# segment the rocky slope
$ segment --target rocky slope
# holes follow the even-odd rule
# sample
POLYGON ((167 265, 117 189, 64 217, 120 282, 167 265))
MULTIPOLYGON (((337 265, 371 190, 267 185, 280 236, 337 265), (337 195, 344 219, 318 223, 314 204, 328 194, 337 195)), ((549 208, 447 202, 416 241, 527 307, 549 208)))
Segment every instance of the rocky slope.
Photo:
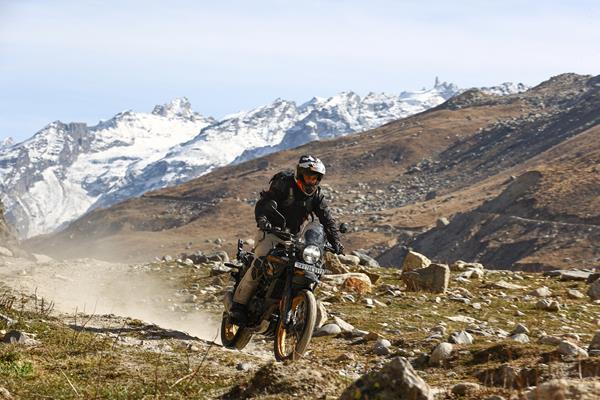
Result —
MULTIPOLYGON (((528 240, 538 232, 535 228, 520 229, 499 223, 490 226, 500 239, 492 240, 470 231, 462 233, 460 219, 448 226, 447 241, 418 241, 435 257, 448 262, 458 258, 485 259, 491 267, 574 267, 582 264, 598 266, 598 256, 594 241, 598 216, 597 152, 598 148, 598 78, 565 73, 522 93, 499 97, 476 90, 467 91, 426 112, 390 123, 373 130, 340 138, 306 144, 292 151, 283 151, 243 163, 218 169, 205 176, 178 186, 150 193, 108 209, 95 211, 72 224, 64 232, 30 241, 28 247, 60 256, 94 255, 106 258, 146 259, 161 252, 180 252, 191 246, 206 250, 222 247, 232 251, 238 237, 249 238, 255 235, 252 208, 256 197, 276 171, 293 166, 301 153, 315 153, 324 160, 329 170, 324 185, 335 215, 354 226, 346 240, 349 249, 366 248, 371 255, 377 256, 396 245, 409 245, 415 235, 435 226, 436 220, 476 210, 482 212, 483 203, 500 195, 501 199, 494 207, 512 221, 538 218, 540 226, 549 226, 537 240, 545 250, 537 253, 528 240), (501 196, 513 178, 535 170, 543 175, 543 183, 524 197, 534 199, 510 207, 511 197, 501 196), (575 229, 561 230, 565 223, 584 223, 575 229), (527 251, 510 251, 522 248, 527 251)), ((395 265, 402 260, 392 251, 387 253, 384 265, 395 265)))
MULTIPOLYGON (((281 99, 249 111, 228 116, 220 121, 205 117, 193 111, 189 102, 183 98, 155 107, 151 114, 127 111, 91 127, 81 123, 53 122, 24 143, 14 144, 9 141, 0 144, 0 190, 8 211, 8 217, 22 238, 49 232, 93 209, 108 206, 151 190, 180 183, 207 173, 218 167, 293 147, 312 141, 326 139, 372 128, 438 105, 461 91, 455 85, 437 82, 433 88, 416 92, 404 92, 399 95, 370 93, 363 98, 352 92, 344 92, 330 98, 315 98, 301 105, 281 99)), ((496 95, 504 95, 525 90, 524 85, 504 84, 483 90, 496 95)))

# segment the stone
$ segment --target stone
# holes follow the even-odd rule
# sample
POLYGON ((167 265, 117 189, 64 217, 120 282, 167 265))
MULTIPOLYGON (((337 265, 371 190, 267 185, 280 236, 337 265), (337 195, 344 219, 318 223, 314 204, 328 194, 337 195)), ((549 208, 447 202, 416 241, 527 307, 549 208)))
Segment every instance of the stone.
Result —
POLYGON ((492 395, 490 396, 485 398, 484 400, 506 400, 503 396, 497 395, 492 395))
POLYGON ((391 342, 386 339, 380 338, 379 338, 374 345, 373 350, 374 353, 378 355, 389 355, 390 353, 391 342))
POLYGON ((560 278, 560 280, 565 281, 586 281, 591 274, 591 272, 580 270, 575 269, 571 270, 567 270, 561 271, 560 278))
POLYGON ((5 247, 0 246, 0 256, 9 257, 13 257, 14 255, 12 251, 5 247))
POLYGON ((441 364, 450 357, 453 351, 453 346, 451 343, 443 342, 435 347, 431 354, 429 358, 429 364, 433 366, 437 366, 441 364))
POLYGON ((338 356, 335 360, 337 362, 347 361, 351 361, 355 360, 355 357, 353 353, 342 353, 342 354, 338 356))
POLYGON ((468 345, 472 344, 474 340, 472 335, 466 331, 459 331, 451 334, 448 341, 451 343, 458 344, 464 344, 468 345))
POLYGON ((440 217, 442 218, 438 218, 436 222, 436 227, 438 228, 442 228, 448 226, 450 223, 448 219, 444 217, 440 217))
POLYGON ((326 309, 324 305, 321 301, 317 301, 317 310, 315 326, 316 329, 321 328, 325 323, 328 319, 328 314, 326 309))
POLYGON ((370 293, 372 285, 370 278, 366 274, 362 273, 351 272, 351 273, 327 275, 322 276, 322 282, 330 284, 339 287, 339 288, 346 289, 357 292, 359 294, 370 293))
POLYGON ((417 252, 410 250, 406 255, 402 264, 401 269, 404 272, 412 271, 412 270, 424 268, 428 267, 432 262, 425 256, 417 252))
POLYGON ((458 272, 468 270, 477 270, 484 271, 485 267, 481 263, 467 262, 460 260, 455 261, 450 267, 451 271, 458 272))
POLYGON ((36 263, 41 264, 54 262, 54 259, 44 254, 37 254, 33 253, 32 255, 36 263))
POLYGON ((544 286, 533 290, 528 293, 530 296, 539 297, 548 297, 552 296, 552 292, 551 291, 548 287, 544 286))
POLYGON ((448 266, 443 264, 431 264, 425 268, 417 269, 402 273, 401 278, 406 285, 408 290, 413 291, 419 291, 421 290, 434 293, 445 293, 448 287, 450 276, 450 270, 448 266))
POLYGON ((364 253, 359 251, 353 251, 351 254, 356 256, 359 257, 360 262, 359 260, 360 265, 367 266, 367 267, 376 268, 380 267, 379 263, 376 260, 364 253))
POLYGON ((560 305, 557 301, 548 299, 543 299, 539 301, 538 301, 535 306, 538 309, 548 311, 559 311, 560 309, 560 305))
POLYGON ((329 270, 333 274, 342 274, 350 272, 346 266, 342 264, 337 255, 330 252, 325 252, 324 258, 325 264, 325 268, 329 270))
POLYGON ((525 400, 549 400, 566 399, 589 400, 595 400, 600 398, 600 384, 597 380, 587 381, 576 379, 569 380, 565 379, 555 379, 540 384, 533 389, 525 393, 525 400))
POLYGON ((530 332, 528 328, 524 325, 520 323, 518 323, 513 330, 512 329, 511 335, 520 334, 520 333, 529 334, 530 332))
POLYGON ((183 262, 184 265, 189 266, 193 266, 194 264, 194 263, 190 258, 186 258, 183 262))
POLYGON ((253 366, 251 363, 245 362, 241 362, 236 365, 236 369, 240 371, 247 371, 251 370, 253 366))
POLYGON ((596 331, 594 336, 588 348, 589 351, 596 350, 600 350, 600 331, 596 331))
POLYGON ((39 343, 38 341, 32 338, 24 332, 16 330, 11 330, 5 334, 2 341, 5 343, 16 344, 34 345, 39 343))
POLYGON ((320 328, 315 331, 313 335, 313 336, 317 337, 324 336, 334 336, 340 334, 342 331, 340 327, 337 324, 331 323, 324 325, 320 328))
POLYGON ((16 322, 16 321, 6 315, 0 314, 0 322, 4 323, 7 327, 15 324, 16 322))
POLYGON ((338 325, 343 332, 353 332, 355 329, 355 327, 349 323, 340 318, 336 316, 333 316, 333 319, 336 325, 338 325))
POLYGON ((600 278, 600 272, 593 272, 595 273, 591 273, 586 280, 586 283, 590 284, 594 282, 600 278))
POLYGON ((353 255, 338 255, 338 257, 339 261, 343 264, 351 267, 355 267, 359 265, 360 261, 360 257, 353 255))
POLYGON ((166 262, 172 262, 173 260, 173 259, 170 255, 167 255, 163 256, 162 260, 166 262))
POLYGON ((411 365, 405 358, 400 357, 396 357, 377 371, 372 371, 364 375, 348 387, 341 395, 340 400, 371 399, 379 398, 386 399, 434 400, 434 396, 433 392, 429 386, 416 372, 411 365))
POLYGON ((541 344, 556 346, 557 346, 564 340, 560 338, 555 336, 548 335, 544 335, 537 340, 541 344))
POLYGON ((526 287, 524 286, 514 284, 507 282, 503 280, 499 280, 501 281, 496 282, 486 285, 486 287, 491 288, 500 289, 511 290, 515 290, 526 289, 526 287))
POLYGON ((587 293, 590 298, 595 301, 596 300, 600 300, 600 279, 599 279, 595 281, 590 285, 587 293))
POLYGON ((228 273, 231 271, 231 268, 219 263, 212 267, 211 271, 210 272, 210 276, 216 276, 228 273))
POLYGON ((557 350, 560 354, 567 356, 576 357, 588 357, 587 351, 581 348, 575 344, 570 342, 566 340, 564 340, 559 343, 557 350))
POLYGON ((480 385, 476 383, 468 382, 463 382, 455 385, 451 388, 451 392, 456 395, 460 396, 464 396, 468 394, 471 394, 480 390, 480 385))
POLYGON ((524 333, 516 333, 518 334, 513 334, 510 338, 515 341, 522 343, 529 343, 530 340, 529 339, 528 335, 524 333))
POLYGON ((3 387, 0 387, 0 399, 3 400, 12 400, 13 398, 13 397, 7 389, 3 387))
POLYGON ((585 294, 580 291, 576 289, 568 289, 567 292, 567 296, 572 299, 581 299, 585 298, 585 294))

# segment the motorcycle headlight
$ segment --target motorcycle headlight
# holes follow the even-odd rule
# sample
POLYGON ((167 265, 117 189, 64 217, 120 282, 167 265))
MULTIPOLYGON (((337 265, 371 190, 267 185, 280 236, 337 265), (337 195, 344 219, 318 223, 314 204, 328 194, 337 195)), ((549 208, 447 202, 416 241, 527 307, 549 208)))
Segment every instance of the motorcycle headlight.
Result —
POLYGON ((311 245, 304 247, 303 254, 303 258, 306 263, 313 264, 317 262, 320 258, 321 256, 321 252, 320 250, 317 246, 311 245))

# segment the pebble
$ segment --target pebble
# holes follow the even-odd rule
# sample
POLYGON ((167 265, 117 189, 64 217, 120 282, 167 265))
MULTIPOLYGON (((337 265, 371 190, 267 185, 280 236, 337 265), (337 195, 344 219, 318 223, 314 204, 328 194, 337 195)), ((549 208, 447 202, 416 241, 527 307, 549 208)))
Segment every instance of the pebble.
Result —
POLYGON ((320 328, 314 333, 314 336, 318 337, 319 336, 331 336, 339 334, 343 331, 342 330, 338 325, 333 323, 329 323, 324 325, 320 328))
POLYGON ((464 396, 468 393, 476 392, 480 389, 480 385, 476 383, 468 382, 463 382, 457 384, 453 386, 451 390, 453 394, 460 396, 464 396))
POLYGON ((528 335, 524 333, 519 333, 512 335, 510 338, 515 341, 522 343, 529 343, 530 340, 529 339, 528 335))
POLYGON ((450 343, 461 344, 472 344, 474 340, 472 335, 465 331, 458 331, 460 332, 455 332, 450 335, 449 341, 450 343))
POLYGON ((453 350, 453 345, 450 343, 444 342, 437 345, 432 352, 429 359, 429 364, 436 366, 441 364, 444 360, 448 359, 451 355, 453 350))
POLYGON ((530 332, 528 328, 524 325, 520 323, 518 323, 515 327, 511 333, 511 335, 520 334, 520 333, 529 334, 530 332))

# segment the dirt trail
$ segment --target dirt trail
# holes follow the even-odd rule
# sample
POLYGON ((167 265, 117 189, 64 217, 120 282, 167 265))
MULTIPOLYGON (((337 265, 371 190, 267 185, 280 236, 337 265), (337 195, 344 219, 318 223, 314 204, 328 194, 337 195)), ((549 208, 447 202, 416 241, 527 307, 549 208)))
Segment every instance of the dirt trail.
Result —
POLYGON ((178 304, 184 300, 178 296, 176 285, 170 280, 144 269, 140 266, 111 263, 89 259, 60 262, 56 261, 41 263, 13 258, 0 261, 0 282, 9 288, 27 293, 34 293, 55 303, 55 312, 73 316, 75 312, 98 315, 114 314, 120 316, 133 318, 183 332, 200 339, 213 340, 219 328, 218 315, 201 310, 182 311, 178 309, 178 304))

